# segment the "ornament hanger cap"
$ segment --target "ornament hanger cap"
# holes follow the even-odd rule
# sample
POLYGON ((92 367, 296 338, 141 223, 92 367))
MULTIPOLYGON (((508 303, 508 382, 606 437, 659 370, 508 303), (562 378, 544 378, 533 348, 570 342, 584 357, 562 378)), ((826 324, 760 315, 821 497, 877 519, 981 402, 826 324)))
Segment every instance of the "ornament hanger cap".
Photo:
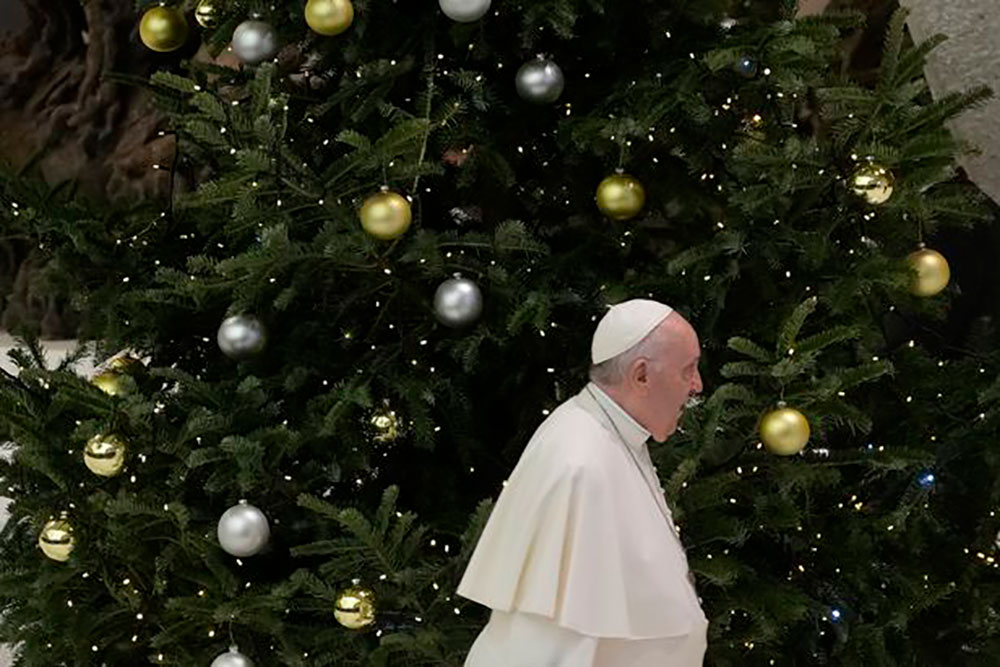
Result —
POLYGON ((619 175, 623 175, 625 172, 624 168, 623 167, 619 167, 615 169, 615 173, 619 175))
POLYGON ((243 505, 247 505, 248 503, 249 502, 245 499, 240 499, 238 502, 238 504, 243 505))
POLYGON ((782 400, 777 402, 777 404, 776 404, 778 408, 783 408, 787 407, 787 403, 782 400))
POLYGON ((380 190, 384 193, 389 192, 390 188, 387 184, 385 184, 381 186, 380 190))

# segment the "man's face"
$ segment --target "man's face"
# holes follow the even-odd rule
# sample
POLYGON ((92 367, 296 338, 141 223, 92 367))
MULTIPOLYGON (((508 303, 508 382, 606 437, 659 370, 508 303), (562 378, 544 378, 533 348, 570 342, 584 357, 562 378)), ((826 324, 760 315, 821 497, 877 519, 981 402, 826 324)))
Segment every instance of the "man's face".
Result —
POLYGON ((696 332, 686 320, 675 314, 678 320, 664 324, 670 328, 664 332, 666 343, 660 347, 657 358, 650 360, 647 392, 645 397, 647 421, 646 427, 657 442, 664 442, 676 429, 685 405, 691 396, 701 393, 703 388, 698 366, 700 358, 700 346, 696 332))

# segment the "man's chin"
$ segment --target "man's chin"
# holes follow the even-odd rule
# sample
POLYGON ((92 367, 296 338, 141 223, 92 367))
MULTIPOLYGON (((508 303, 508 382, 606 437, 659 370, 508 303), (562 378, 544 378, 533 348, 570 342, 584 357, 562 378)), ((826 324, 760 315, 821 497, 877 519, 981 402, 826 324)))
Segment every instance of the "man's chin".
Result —
POLYGON ((676 423, 671 426, 662 433, 651 433, 651 436, 654 442, 661 444, 667 441, 676 431, 676 423))

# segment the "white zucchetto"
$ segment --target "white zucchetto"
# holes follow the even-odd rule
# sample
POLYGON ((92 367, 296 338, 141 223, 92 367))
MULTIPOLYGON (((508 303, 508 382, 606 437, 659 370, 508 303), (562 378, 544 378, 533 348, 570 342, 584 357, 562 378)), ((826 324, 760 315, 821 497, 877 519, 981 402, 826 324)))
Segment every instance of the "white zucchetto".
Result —
POLYGON ((596 365, 613 358, 630 349, 637 344, 650 333, 667 317, 674 311, 671 307, 656 301, 645 299, 633 299, 611 307, 599 323, 592 339, 592 363, 596 365))

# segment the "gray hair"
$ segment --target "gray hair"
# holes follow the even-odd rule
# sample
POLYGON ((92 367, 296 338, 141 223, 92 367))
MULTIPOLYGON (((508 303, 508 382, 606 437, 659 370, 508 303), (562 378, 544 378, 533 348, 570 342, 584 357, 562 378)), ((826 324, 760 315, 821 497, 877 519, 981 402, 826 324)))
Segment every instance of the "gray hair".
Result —
POLYGON ((655 329, 632 347, 616 356, 600 363, 591 365, 589 372, 590 380, 601 386, 612 387, 619 385, 625 380, 629 368, 633 362, 640 358, 653 358, 657 351, 656 347, 659 342, 655 335, 657 330, 655 329))

